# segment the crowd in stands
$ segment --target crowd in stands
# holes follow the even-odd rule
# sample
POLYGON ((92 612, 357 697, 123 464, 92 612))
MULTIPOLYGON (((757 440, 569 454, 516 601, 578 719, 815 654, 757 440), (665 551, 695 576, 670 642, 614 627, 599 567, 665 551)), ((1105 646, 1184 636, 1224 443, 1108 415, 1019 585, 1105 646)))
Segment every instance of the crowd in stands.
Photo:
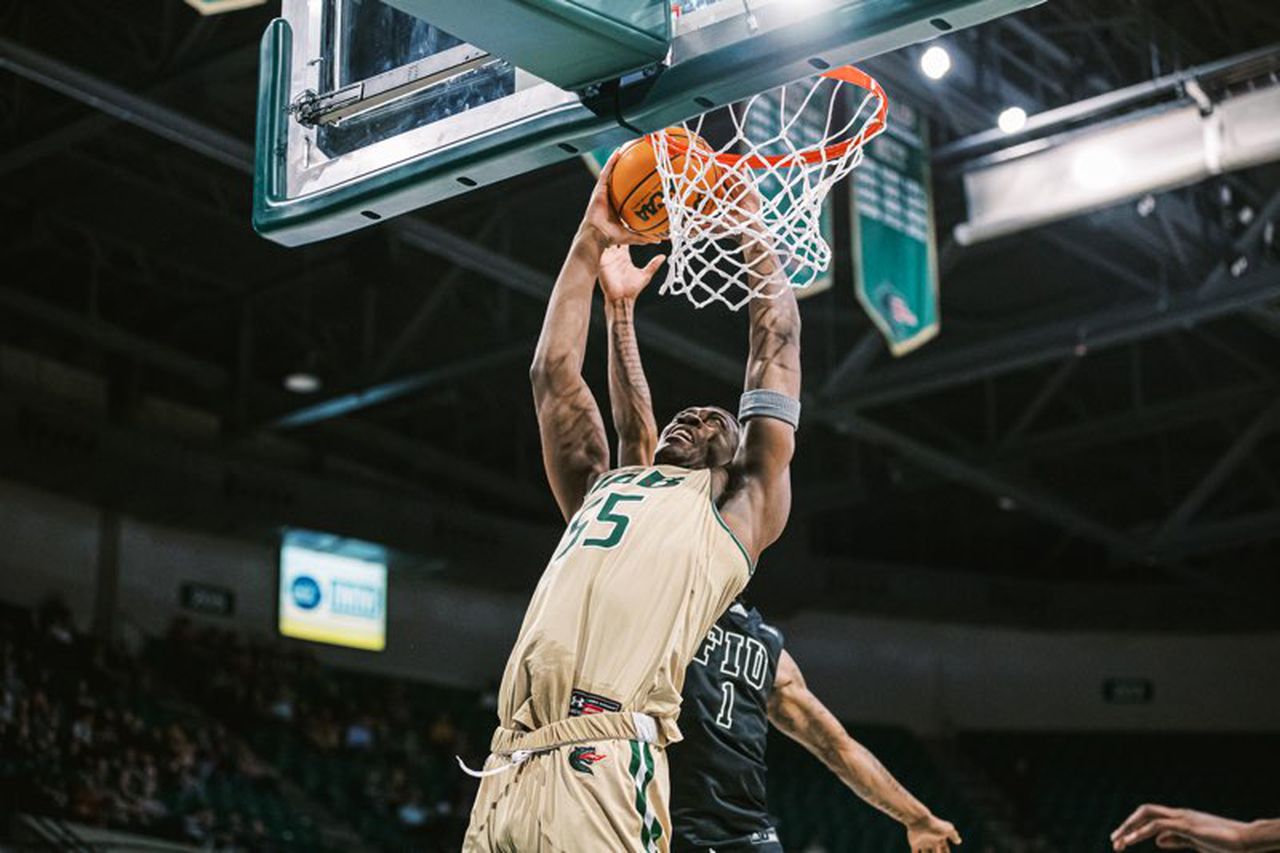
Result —
MULTIPOLYGON (((480 767, 495 719, 496 691, 462 691, 324 666, 305 647, 252 640, 231 632, 178 620, 166 636, 150 641, 141 654, 126 654, 76 633, 66 607, 54 601, 34 612, 0 605, 0 822, 14 810, 174 840, 212 851, 353 849, 332 839, 344 828, 367 849, 432 853, 459 849, 476 783, 458 771, 454 756, 480 767)), ((961 735, 954 744, 1004 791, 1019 819, 1018 834, 1049 851, 1105 850, 1109 831, 1143 799, 1188 803, 1242 818, 1278 812, 1263 755, 1276 753, 1277 736, 1231 736, 990 733, 961 735)), ((770 738, 770 798, 785 849, 814 853, 901 849, 902 828, 858 800, 804 750, 778 735, 770 738)), ((896 727, 856 727, 851 731, 935 810, 960 826, 968 851, 994 850, 977 815, 915 737, 896 727)))
POLYGON ((276 783, 271 773, 219 724, 202 715, 160 700, 147 669, 134 659, 76 633, 65 605, 53 600, 35 612, 7 607, 0 615, 0 802, 10 809, 57 816, 89 825, 156 835, 214 850, 266 849, 306 841, 305 831, 273 837, 265 822, 265 810, 236 808, 228 789, 252 790, 256 801, 271 803, 278 815, 288 811, 274 791, 276 783))
POLYGON ((1110 850, 1110 834, 1140 803, 1154 802, 1193 807, 1243 820, 1280 815, 1280 788, 1276 785, 1270 757, 1280 754, 1280 735, 1260 733, 1062 733, 973 732, 959 735, 959 744, 966 754, 981 764, 1011 797, 1023 836, 1044 835, 1058 851, 1110 850))
POLYGON ((150 656, 160 671, 206 707, 212 708, 261 755, 293 779, 319 803, 350 821, 363 837, 387 849, 458 850, 476 785, 458 770, 454 756, 462 756, 476 767, 483 763, 495 718, 496 694, 445 689, 323 667, 307 651, 281 649, 280 645, 250 640, 236 634, 179 620, 164 640, 153 644, 150 656))

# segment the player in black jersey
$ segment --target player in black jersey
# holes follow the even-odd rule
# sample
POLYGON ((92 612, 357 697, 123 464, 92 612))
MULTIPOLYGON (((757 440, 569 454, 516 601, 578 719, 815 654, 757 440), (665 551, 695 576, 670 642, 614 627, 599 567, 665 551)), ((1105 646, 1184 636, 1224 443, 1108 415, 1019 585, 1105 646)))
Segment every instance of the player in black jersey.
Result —
POLYGON ((769 722, 808 749, 861 798, 903 823, 913 853, 945 853, 961 839, 952 824, 935 816, 900 785, 866 748, 852 739, 827 708, 808 689, 794 660, 784 651, 782 634, 739 600, 713 626, 686 673, 679 724, 685 739, 670 750, 673 830, 672 853, 781 853, 782 849, 766 806, 766 741, 769 722))

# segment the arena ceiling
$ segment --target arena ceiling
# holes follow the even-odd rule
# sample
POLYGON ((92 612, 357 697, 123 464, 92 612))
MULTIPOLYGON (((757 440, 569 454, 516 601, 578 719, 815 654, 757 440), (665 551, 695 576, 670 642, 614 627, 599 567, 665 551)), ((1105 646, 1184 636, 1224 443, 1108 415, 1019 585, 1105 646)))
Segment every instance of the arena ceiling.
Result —
MULTIPOLYGON (((4 438, 0 474, 174 523, 259 535, 279 523, 308 523, 386 539, 418 553, 501 528, 512 543, 542 542, 558 520, 543 479, 526 373, 547 293, 592 181, 581 163, 563 163, 337 240, 289 250, 255 236, 249 224, 258 41, 275 5, 204 18, 174 0, 118 4, 9 4, 0 15, 0 344, 4 438), (313 396, 285 392, 282 377, 304 367, 325 383, 313 396)), ((958 176, 976 138, 1012 96, 1034 114, 1179 70, 1271 46, 1280 55, 1280 12, 1257 0, 1055 0, 950 39, 976 73, 931 84, 915 70, 916 49, 869 62, 890 93, 911 100, 932 119, 944 333, 913 356, 891 358, 845 285, 803 302, 806 411, 794 472, 796 515, 766 590, 801 603, 958 617, 1009 610, 1014 621, 1033 621, 1054 591, 1094 581, 1178 597, 1183 608, 1148 614, 1137 603, 1118 621, 1219 625, 1268 622, 1280 618, 1248 603, 1276 582, 1280 535, 1280 261, 1273 225, 1280 210, 1280 171, 1274 163, 965 249, 946 236, 965 213, 958 176), (931 604, 883 591, 900 577, 981 579, 992 592, 982 606, 957 600, 931 604)), ((744 318, 654 297, 643 307, 641 341, 660 416, 693 401, 735 404, 745 347, 744 318)), ((513 546, 455 573, 466 582, 523 588, 541 570, 540 554, 513 546)), ((599 325, 587 367, 594 388, 605 388, 599 325)), ((851 275, 842 253, 836 280, 851 275)))

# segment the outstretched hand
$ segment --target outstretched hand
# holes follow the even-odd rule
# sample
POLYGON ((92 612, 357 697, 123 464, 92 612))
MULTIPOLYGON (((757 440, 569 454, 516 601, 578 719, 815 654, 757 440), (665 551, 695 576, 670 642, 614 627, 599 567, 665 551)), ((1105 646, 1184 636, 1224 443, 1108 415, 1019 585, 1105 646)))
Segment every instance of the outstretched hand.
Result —
POLYGON ((930 814, 924 818, 907 825, 907 839, 912 853, 949 853, 950 845, 961 845, 961 837, 952 823, 930 814))
POLYGON ((591 231, 602 246, 617 245, 649 244, 658 242, 663 238, 657 235, 636 233, 627 228, 618 216, 609 199, 609 183, 621 148, 612 154, 600 173, 585 211, 580 231, 591 231))
POLYGON ((630 250, 627 246, 615 245, 605 249, 601 256, 599 275, 601 288, 607 301, 615 303, 621 301, 634 301, 652 279, 654 275, 665 260, 665 255, 658 255, 653 258, 643 267, 636 267, 632 260, 630 250))
POLYGON ((1248 824, 1197 811, 1145 803, 1132 813, 1110 836, 1114 850, 1120 851, 1154 837, 1157 847, 1165 849, 1189 849, 1204 853, 1230 853, 1247 850, 1248 824))

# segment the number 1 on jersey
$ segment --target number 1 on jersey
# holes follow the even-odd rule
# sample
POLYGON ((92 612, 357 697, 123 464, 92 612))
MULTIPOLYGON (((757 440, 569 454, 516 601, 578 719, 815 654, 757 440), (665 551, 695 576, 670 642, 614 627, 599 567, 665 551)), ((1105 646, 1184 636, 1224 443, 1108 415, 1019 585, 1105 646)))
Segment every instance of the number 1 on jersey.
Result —
POLYGON ((735 698, 735 685, 729 681, 724 681, 721 686, 722 698, 721 706, 716 721, 717 725, 727 729, 732 727, 732 711, 735 698))

